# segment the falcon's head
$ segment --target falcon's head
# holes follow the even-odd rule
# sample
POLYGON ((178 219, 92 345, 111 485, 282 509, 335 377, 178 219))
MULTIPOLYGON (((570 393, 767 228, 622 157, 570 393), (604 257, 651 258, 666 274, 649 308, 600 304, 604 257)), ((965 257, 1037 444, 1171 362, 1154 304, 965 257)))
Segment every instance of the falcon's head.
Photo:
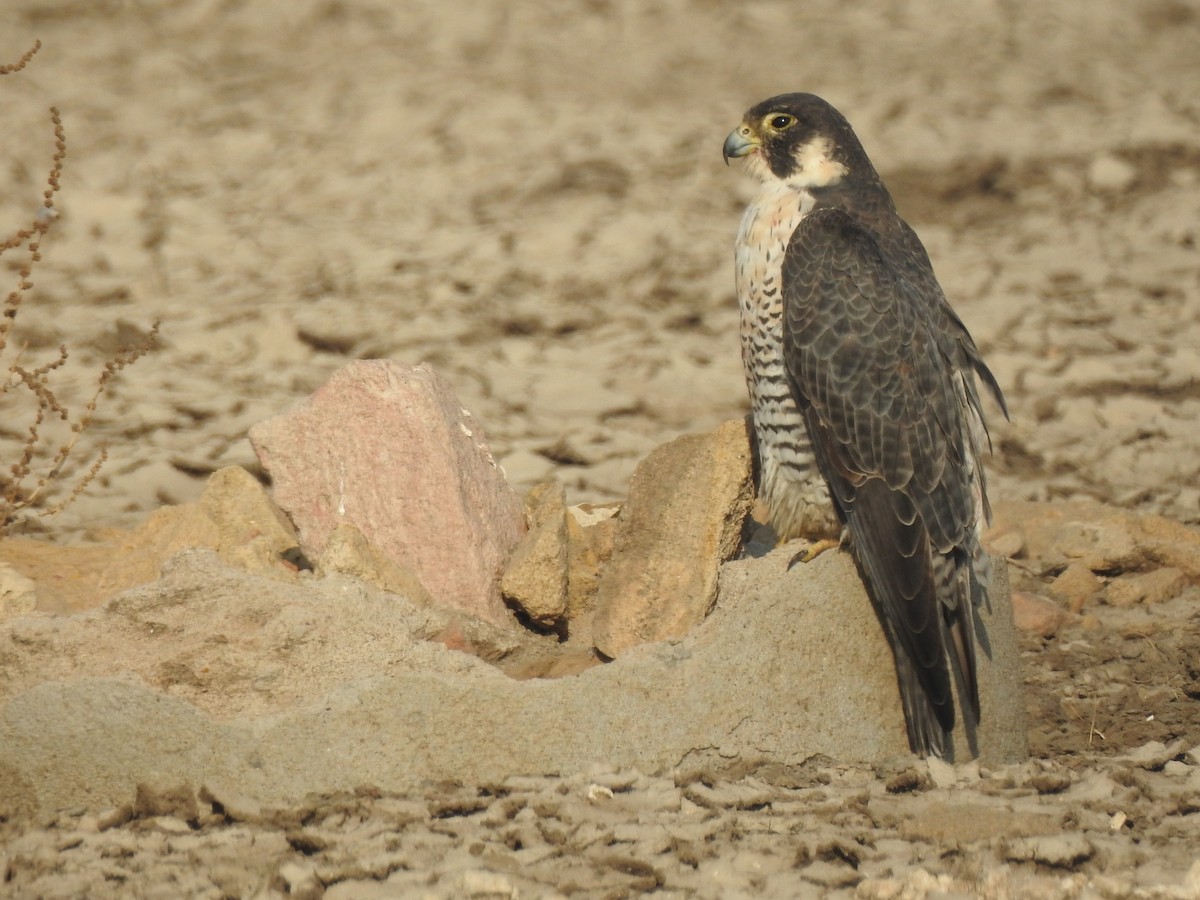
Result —
POLYGON ((723 150, 725 160, 745 157, 750 171, 763 181, 780 180, 800 190, 838 185, 847 176, 874 178, 875 173, 850 125, 836 109, 814 94, 793 93, 776 96, 754 106, 745 115, 741 124, 725 140, 723 150))

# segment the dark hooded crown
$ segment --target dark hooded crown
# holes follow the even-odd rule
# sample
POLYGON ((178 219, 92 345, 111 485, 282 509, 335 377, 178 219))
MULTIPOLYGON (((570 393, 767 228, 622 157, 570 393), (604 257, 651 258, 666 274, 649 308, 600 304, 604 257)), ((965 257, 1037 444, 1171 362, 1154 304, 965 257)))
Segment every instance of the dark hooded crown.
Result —
POLYGON ((786 178, 795 171, 796 152, 804 145, 820 139, 828 140, 832 159, 846 167, 851 178, 877 180, 877 175, 850 124, 834 107, 816 95, 805 93, 789 93, 770 98, 754 106, 746 113, 744 120, 761 137, 764 157, 772 172, 779 178, 786 178), (792 116, 796 123, 782 132, 762 126, 772 116, 792 116))

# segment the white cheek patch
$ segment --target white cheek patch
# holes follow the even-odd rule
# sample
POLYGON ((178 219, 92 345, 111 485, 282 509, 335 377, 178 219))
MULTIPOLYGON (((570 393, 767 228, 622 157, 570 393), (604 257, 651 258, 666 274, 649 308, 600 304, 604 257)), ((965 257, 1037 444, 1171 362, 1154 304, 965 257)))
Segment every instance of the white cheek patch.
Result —
POLYGON ((774 177, 769 168, 760 147, 748 155, 745 159, 745 167, 748 173, 759 180, 764 181, 774 177))
POLYGON ((795 153, 797 168, 795 172, 785 180, 795 188, 823 187, 837 183, 848 173, 848 168, 831 157, 832 145, 827 139, 821 138, 809 142, 801 146, 795 153))

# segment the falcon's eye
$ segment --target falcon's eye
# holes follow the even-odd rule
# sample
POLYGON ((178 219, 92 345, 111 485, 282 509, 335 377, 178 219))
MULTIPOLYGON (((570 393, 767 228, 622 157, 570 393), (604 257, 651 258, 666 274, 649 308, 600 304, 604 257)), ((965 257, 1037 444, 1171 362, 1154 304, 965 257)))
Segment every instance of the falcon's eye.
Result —
POLYGON ((768 125, 773 129, 779 131, 785 130, 795 124, 797 120, 794 116, 787 114, 774 114, 768 117, 768 125))

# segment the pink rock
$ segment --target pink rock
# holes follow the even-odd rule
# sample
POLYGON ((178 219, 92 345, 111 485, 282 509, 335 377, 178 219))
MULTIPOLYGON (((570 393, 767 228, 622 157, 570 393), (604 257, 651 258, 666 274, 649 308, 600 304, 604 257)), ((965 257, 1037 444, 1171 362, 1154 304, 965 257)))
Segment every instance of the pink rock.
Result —
POLYGON ((489 452, 481 425, 460 404, 447 384, 427 365, 411 367, 387 361, 355 361, 334 374, 325 385, 288 412, 253 426, 249 436, 258 458, 273 478, 275 502, 291 516, 306 557, 319 558, 338 524, 351 524, 389 559, 415 573, 436 602, 462 610, 499 625, 515 624, 499 594, 498 575, 525 527, 522 505, 489 452))

